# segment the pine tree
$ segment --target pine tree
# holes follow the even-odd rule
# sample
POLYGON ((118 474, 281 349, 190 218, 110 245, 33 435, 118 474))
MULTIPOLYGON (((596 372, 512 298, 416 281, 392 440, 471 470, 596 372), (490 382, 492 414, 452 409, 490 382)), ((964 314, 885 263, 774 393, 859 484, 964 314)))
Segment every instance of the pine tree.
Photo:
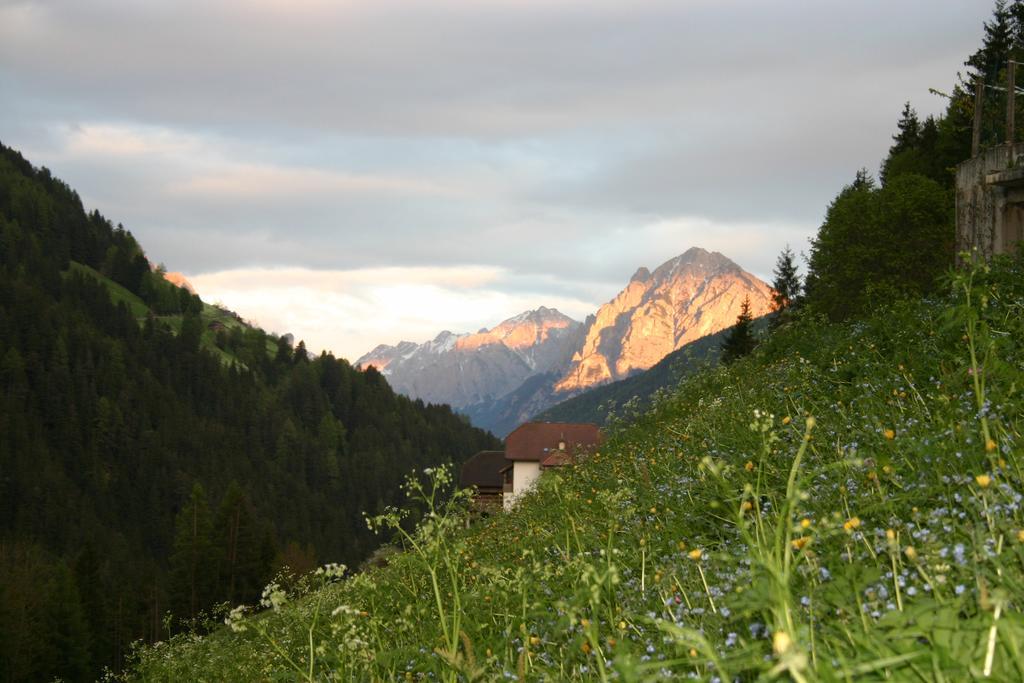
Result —
POLYGON ((70 681, 89 681, 91 669, 89 654, 91 641, 88 624, 83 611, 74 575, 65 563, 61 562, 55 568, 47 593, 48 603, 44 613, 45 637, 47 642, 46 653, 38 669, 42 680, 60 679, 70 681))
POLYGON ((219 598, 233 604, 255 600, 271 571, 270 562, 263 558, 263 539, 252 510, 250 502, 237 482, 232 481, 218 511, 215 527, 215 534, 219 559, 219 598))
POLYGON ((920 140, 921 126, 916 112, 911 106, 909 101, 907 101, 901 114, 901 117, 897 124, 898 130, 897 134, 892 136, 894 144, 890 149, 890 155, 896 154, 902 151, 916 148, 920 140))
POLYGON ((721 348, 722 352, 721 359, 723 363, 728 364, 748 354, 756 347, 757 343, 753 330, 752 317, 750 313, 750 306, 749 297, 745 297, 735 325, 731 329, 721 348))
POLYGON ((189 499, 176 516, 174 546, 170 559, 171 571, 171 585, 170 598, 173 613, 180 618, 194 618, 213 601, 217 565, 215 551, 212 541, 212 526, 205 491, 197 481, 193 486, 189 499))
POLYGON ((995 84, 1001 70, 1005 67, 1014 43, 1016 16, 1022 12, 1016 1, 1010 9, 1004 0, 997 0, 991 21, 985 22, 983 44, 964 64, 973 69, 972 76, 981 76, 988 84, 995 84))
POLYGON ((780 254, 777 259, 775 268, 773 272, 774 277, 772 285, 773 293, 773 305, 775 311, 780 311, 793 305, 801 294, 801 279, 797 272, 797 267, 794 261, 794 255, 788 244, 780 254))

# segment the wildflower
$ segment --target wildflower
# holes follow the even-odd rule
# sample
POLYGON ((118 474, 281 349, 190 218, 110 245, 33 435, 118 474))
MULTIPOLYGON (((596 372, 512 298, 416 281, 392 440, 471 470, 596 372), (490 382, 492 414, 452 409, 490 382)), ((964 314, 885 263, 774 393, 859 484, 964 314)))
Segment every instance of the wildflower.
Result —
POLYGON ((792 540, 791 543, 793 549, 798 550, 802 549, 810 542, 811 538, 810 536, 804 536, 792 540))
POLYGON ((800 523, 801 528, 806 529, 808 529, 811 525, 812 524, 809 518, 803 518, 800 523))
POLYGON ((1018 542, 1020 542, 1024 543, 1024 529, 1018 530, 1017 537, 1018 542))
POLYGON ((854 516, 847 520, 843 525, 844 531, 851 532, 859 527, 861 523, 861 521, 858 517, 854 516))
POLYGON ((532 646, 536 646, 540 645, 541 641, 539 637, 534 635, 535 636, 530 636, 529 641, 532 646))
POLYGON ((753 462, 748 460, 745 464, 744 467, 747 472, 749 472, 753 471, 754 467, 755 467, 753 463, 753 462))
POLYGON ((905 556, 912 561, 916 560, 917 556, 917 550, 912 546, 907 546, 904 551, 905 556))
POLYGON ((891 543, 895 542, 896 535, 894 530, 890 528, 886 530, 886 537, 888 542, 891 543))
POLYGON ((627 626, 625 621, 620 621, 618 625, 619 630, 625 630, 627 626))
POLYGON ((591 650, 591 646, 587 642, 583 642, 581 646, 581 650, 585 653, 583 654, 589 654, 591 650))
POLYGON ((687 555, 693 560, 699 560, 702 555, 702 550, 698 548, 690 551, 687 555))
POLYGON ((782 423, 784 425, 789 425, 793 419, 788 415, 783 418, 782 423))
POLYGON ((975 480, 979 487, 986 488, 990 486, 992 480, 990 476, 986 474, 976 475, 975 480))
POLYGON ((789 635, 784 631, 780 630, 773 633, 772 643, 773 651, 778 655, 784 654, 792 645, 792 641, 789 635))
POLYGON ((996 442, 990 438, 986 443, 985 448, 987 452, 992 452, 996 450, 997 446, 996 442))
POLYGON ((883 431, 884 437, 888 440, 893 440, 895 437, 895 431, 892 429, 888 429, 888 428, 883 431))

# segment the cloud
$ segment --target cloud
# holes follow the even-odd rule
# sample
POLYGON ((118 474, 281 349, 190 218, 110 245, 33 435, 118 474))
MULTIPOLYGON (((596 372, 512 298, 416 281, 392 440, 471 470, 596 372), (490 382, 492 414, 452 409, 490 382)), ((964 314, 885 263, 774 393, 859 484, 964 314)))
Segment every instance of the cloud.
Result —
POLYGON ((515 294, 500 290, 500 282, 507 274, 500 269, 484 266, 466 266, 454 268, 397 268, 321 271, 300 268, 232 270, 188 277, 204 300, 220 302, 264 328, 282 334, 290 331, 312 351, 329 350, 352 361, 380 343, 394 343, 406 339, 420 342, 434 337, 442 328, 457 332, 475 331, 483 325, 491 326, 520 312, 538 306, 540 299, 568 314, 582 318, 591 308, 591 303, 567 297, 553 297, 538 291, 515 294))
POLYGON ((336 304, 354 322, 328 339, 357 336, 357 321, 385 341, 431 335, 418 318, 377 312, 391 327, 376 324, 366 303, 403 308, 402 298, 427 301, 438 310, 462 307, 483 319, 449 318, 462 330, 497 322, 487 311, 575 303, 599 304, 614 294, 639 265, 655 266, 695 245, 718 250, 764 278, 785 243, 804 250, 829 201, 860 167, 877 168, 906 99, 924 116, 945 106, 927 88, 949 88, 964 60, 978 46, 991 3, 950 1, 658 0, 443 0, 249 1, 231 0, 31 2, 0 2, 0 138, 70 183, 89 205, 134 231, 153 260, 198 277, 233 272, 233 286, 219 289, 228 305, 276 315, 246 292, 260 288, 263 302, 301 301, 302 319, 274 321, 301 336, 336 304), (403 282, 419 267, 457 272, 467 264, 501 273, 473 298, 455 286, 414 282, 391 298, 354 281, 355 273, 373 273, 403 282), (284 269, 347 273, 345 281, 306 283, 307 302, 270 274, 284 269), (275 298, 268 282, 292 294, 275 298), (243 285, 244 273, 266 280, 243 285))

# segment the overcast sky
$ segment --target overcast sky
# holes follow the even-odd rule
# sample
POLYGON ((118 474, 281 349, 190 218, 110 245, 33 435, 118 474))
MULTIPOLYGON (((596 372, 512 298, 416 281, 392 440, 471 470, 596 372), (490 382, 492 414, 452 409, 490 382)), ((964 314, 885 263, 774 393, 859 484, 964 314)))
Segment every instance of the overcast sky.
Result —
POLYGON ((835 193, 862 167, 877 170, 905 100, 924 115, 944 108, 928 87, 949 90, 966 57, 977 48, 993 3, 988 0, 784 1, 752 0, 445 0, 240 0, 0 1, 0 139, 76 187, 86 204, 133 231, 151 259, 188 276, 206 300, 222 302, 242 316, 353 360, 378 343, 427 339, 443 329, 471 331, 544 304, 580 319, 617 293, 639 266, 653 267, 695 245, 720 251, 765 280, 784 245, 805 251, 835 193))

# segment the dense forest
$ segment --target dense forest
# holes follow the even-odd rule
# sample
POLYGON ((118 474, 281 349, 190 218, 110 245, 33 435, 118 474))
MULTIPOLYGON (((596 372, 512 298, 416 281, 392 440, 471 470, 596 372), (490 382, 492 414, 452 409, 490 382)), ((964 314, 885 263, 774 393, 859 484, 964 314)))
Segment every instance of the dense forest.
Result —
POLYGON ((462 459, 497 442, 446 408, 395 395, 377 371, 360 372, 328 353, 313 358, 302 344, 244 325, 163 279, 128 230, 84 209, 78 195, 44 168, 36 169, 17 152, 0 145, 0 680, 93 680, 105 666, 116 669, 134 640, 163 640, 217 604, 255 601, 267 580, 284 567, 301 573, 321 562, 360 563, 380 541, 367 530, 362 516, 402 502, 400 479, 411 470, 462 459))

